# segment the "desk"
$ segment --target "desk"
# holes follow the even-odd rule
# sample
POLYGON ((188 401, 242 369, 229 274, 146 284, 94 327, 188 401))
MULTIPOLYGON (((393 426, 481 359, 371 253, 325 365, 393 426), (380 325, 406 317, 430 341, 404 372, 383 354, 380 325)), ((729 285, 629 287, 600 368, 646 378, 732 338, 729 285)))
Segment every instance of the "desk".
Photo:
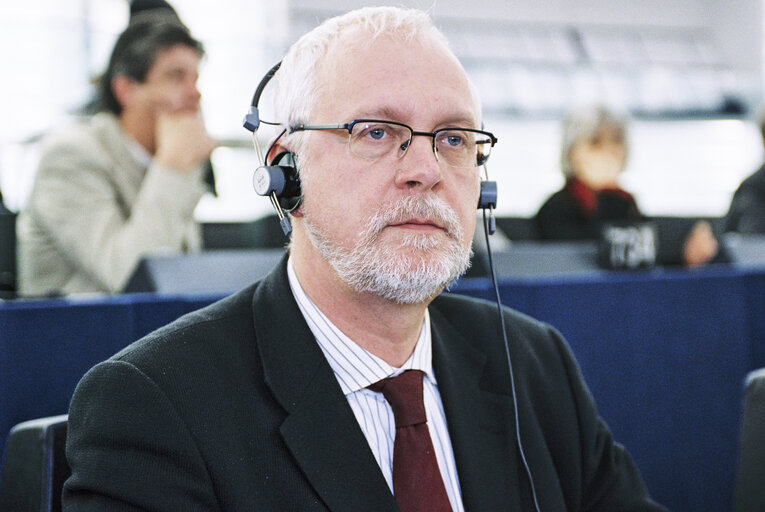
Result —
MULTIPOLYGON (((735 470, 743 378, 747 372, 765 363, 765 268, 722 266, 689 271, 681 270, 658 270, 629 273, 588 272, 575 274, 501 278, 499 286, 504 303, 556 326, 569 341, 604 417, 619 441, 626 445, 638 464, 654 497, 674 511, 730 510, 735 470)), ((16 301, 0 304, 0 431, 5 432, 18 421, 66 412, 73 387, 88 368, 149 331, 181 315, 214 301, 220 295, 135 295, 75 300, 16 301)), ((493 295, 488 278, 473 278, 457 282, 451 291, 491 299, 493 295)))

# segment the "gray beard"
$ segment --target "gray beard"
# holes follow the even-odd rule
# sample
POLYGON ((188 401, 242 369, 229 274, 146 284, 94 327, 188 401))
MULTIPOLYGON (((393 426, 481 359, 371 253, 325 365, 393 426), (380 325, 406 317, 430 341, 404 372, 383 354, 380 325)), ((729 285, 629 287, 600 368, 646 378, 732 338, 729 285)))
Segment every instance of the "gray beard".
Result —
POLYGON ((355 291, 361 293, 371 293, 397 303, 404 304, 422 303, 434 297, 469 268, 472 248, 462 246, 463 230, 453 209, 442 200, 434 196, 419 197, 409 196, 383 208, 371 217, 355 246, 350 250, 339 247, 319 228, 312 223, 309 214, 304 210, 303 223, 310 241, 330 264, 341 279, 355 291), (445 244, 436 236, 420 233, 413 233, 406 236, 397 247, 386 246, 379 243, 379 235, 387 225, 416 217, 434 220, 444 227, 449 239, 445 244), (414 250, 415 254, 397 254, 399 248, 414 250))

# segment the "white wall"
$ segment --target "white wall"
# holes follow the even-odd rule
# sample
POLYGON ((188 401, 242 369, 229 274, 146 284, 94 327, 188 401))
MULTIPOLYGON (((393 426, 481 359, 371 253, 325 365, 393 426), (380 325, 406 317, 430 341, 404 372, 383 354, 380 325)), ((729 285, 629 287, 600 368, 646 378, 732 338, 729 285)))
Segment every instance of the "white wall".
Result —
MULTIPOLYGON (((756 125, 748 119, 733 120, 665 121, 636 121, 632 123, 630 159, 622 183, 635 194, 642 211, 651 215, 725 215, 732 192, 741 180, 756 168, 762 157, 762 145, 756 125)), ((408 0, 396 4, 428 9, 437 17, 458 17, 489 18, 492 24, 500 21, 555 25, 650 27, 658 30, 678 27, 708 30, 719 54, 718 58, 730 66, 740 80, 749 78, 752 97, 760 95, 762 68, 762 3, 758 0, 636 0, 615 2, 611 0, 472 0, 466 10, 464 0, 408 0)), ((493 152, 489 167, 491 178, 499 181, 499 214, 526 216, 533 215, 543 200, 563 183, 559 168, 559 122, 555 119, 509 119, 499 114, 486 118, 487 127, 499 136, 500 142, 493 152)), ((291 10, 306 9, 316 13, 315 17, 362 6, 389 3, 358 0, 337 0, 319 4, 311 0, 295 0, 290 3, 291 10)), ((663 93, 682 97, 683 91, 669 89, 663 93)))
MULTIPOLYGON (((0 184, 11 208, 21 208, 30 187, 36 160, 35 147, 23 141, 66 120, 67 111, 86 98, 89 78, 102 69, 114 38, 127 21, 127 0, 30 0, 0 5, 0 59, 4 64, 4 75, 0 85, 0 107, 5 119, 0 126, 0 184), (82 37, 82 27, 87 22, 94 28, 88 39, 82 37)), ((740 179, 753 170, 763 153, 755 126, 745 119, 736 121, 637 122, 633 127, 631 160, 623 182, 636 194, 645 213, 719 215, 725 212, 730 195, 740 179)), ((724 61, 750 89, 753 97, 762 94, 762 0, 519 0, 471 0, 467 10, 465 0, 399 0, 392 3, 429 9, 438 17, 467 17, 530 23, 592 26, 699 27, 709 30, 724 61)), ((201 3, 195 0, 172 0, 181 17, 206 44, 209 56, 200 79, 205 115, 215 136, 223 138, 246 136, 239 124, 261 75, 278 59, 291 40, 290 16, 301 9, 310 9, 314 20, 327 13, 374 3, 360 0, 335 0, 318 3, 314 0, 223 0, 201 3)), ((512 119, 493 112, 485 121, 501 140, 490 161, 490 172, 500 183, 500 214, 531 215, 544 198, 561 184, 558 168, 558 125, 555 119, 512 119)), ((269 212, 269 203, 254 195, 250 190, 251 173, 257 164, 253 151, 246 149, 220 149, 212 156, 220 179, 221 199, 206 199, 198 213, 205 218, 246 218, 269 212)), ((682 96, 683 91, 669 90, 665 93, 682 96)))
POLYGON ((712 30, 725 55, 728 62, 736 68, 747 71, 758 77, 762 77, 763 65, 763 2, 748 0, 706 0, 702 2, 707 17, 705 21, 712 30))

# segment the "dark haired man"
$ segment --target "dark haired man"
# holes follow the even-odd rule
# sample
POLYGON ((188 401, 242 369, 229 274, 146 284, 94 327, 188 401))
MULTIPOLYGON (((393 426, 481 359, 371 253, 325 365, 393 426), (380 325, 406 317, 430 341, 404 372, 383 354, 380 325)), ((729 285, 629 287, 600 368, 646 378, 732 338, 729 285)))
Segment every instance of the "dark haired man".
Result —
POLYGON ((214 145, 206 130, 199 111, 200 95, 196 85, 203 46, 173 14, 142 15, 128 25, 117 41, 100 85, 100 112, 85 122, 51 136, 45 144, 31 196, 19 220, 19 277, 21 294, 27 296, 92 292, 119 293, 140 258, 150 253, 191 251, 201 247, 201 236, 192 214, 206 189, 202 174, 214 145))

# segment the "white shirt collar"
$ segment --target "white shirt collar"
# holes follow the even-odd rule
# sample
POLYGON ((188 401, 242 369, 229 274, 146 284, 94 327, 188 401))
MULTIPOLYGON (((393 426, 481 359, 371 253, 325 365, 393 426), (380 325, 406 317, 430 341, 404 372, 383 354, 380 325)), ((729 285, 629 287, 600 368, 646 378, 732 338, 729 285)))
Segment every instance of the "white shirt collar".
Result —
POLYGON ((142 145, 120 127, 120 132, 127 148, 131 155, 140 166, 147 168, 150 164, 153 157, 142 145))
POLYGON ((289 283, 293 294, 307 323, 329 363, 345 395, 358 391, 377 381, 400 373, 405 370, 414 369, 421 370, 432 383, 437 384, 432 366, 432 349, 430 324, 428 311, 426 308, 422 329, 413 353, 401 368, 396 368, 359 346, 332 323, 304 292, 297 277, 290 256, 287 266, 289 283))

